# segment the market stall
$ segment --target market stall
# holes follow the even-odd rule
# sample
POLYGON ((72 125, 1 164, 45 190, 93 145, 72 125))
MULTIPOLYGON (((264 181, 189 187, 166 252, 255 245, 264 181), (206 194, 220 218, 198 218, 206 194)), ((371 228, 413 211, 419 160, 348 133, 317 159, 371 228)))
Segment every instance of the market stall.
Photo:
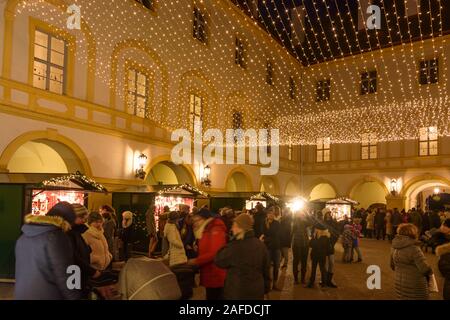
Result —
POLYGON ((339 221, 344 219, 346 217, 351 217, 352 206, 355 206, 359 204, 358 202, 351 199, 346 198, 342 197, 343 198, 337 198, 326 202, 326 206, 325 207, 327 208, 331 211, 332 215, 335 219, 339 221))
POLYGON ((259 193, 254 195, 249 198, 251 199, 246 200, 245 207, 246 205, 246 209, 250 210, 254 208, 257 204, 257 203, 261 203, 264 207, 267 207, 273 205, 281 205, 281 200, 278 198, 266 192, 261 192, 259 193))
POLYGON ((192 209, 193 206, 197 206, 197 201, 200 199, 206 199, 210 196, 205 192, 199 189, 188 184, 184 184, 182 185, 177 185, 164 188, 158 191, 155 200, 155 210, 157 215, 164 213, 164 207, 168 206, 170 211, 179 210, 179 205, 187 205, 192 209))
POLYGON ((65 201, 71 203, 78 203, 87 206, 88 197, 90 192, 101 192, 106 193, 108 192, 106 188, 92 179, 87 177, 79 172, 74 173, 76 174, 71 174, 46 180, 34 186, 27 187, 29 200, 25 202, 28 207, 26 212, 30 212, 36 215, 45 215, 56 203, 65 201))

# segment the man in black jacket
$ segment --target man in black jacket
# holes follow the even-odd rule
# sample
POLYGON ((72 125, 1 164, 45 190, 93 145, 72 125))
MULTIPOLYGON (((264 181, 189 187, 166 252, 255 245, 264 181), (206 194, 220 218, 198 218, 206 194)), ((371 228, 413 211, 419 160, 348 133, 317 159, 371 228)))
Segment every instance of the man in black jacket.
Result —
POLYGON ((283 261, 282 267, 283 269, 287 268, 288 264, 289 256, 289 249, 291 248, 292 232, 292 214, 289 208, 285 208, 282 212, 282 216, 280 221, 281 233, 281 237, 280 241, 281 247, 281 253, 283 261))
POLYGON ((384 241, 385 239, 385 234, 386 236, 385 227, 385 216, 386 216, 385 212, 380 210, 381 209, 377 209, 376 212, 374 219, 374 223, 375 229, 376 238, 378 241, 381 237, 384 241))
POLYGON ((394 237, 397 233, 397 229, 398 227, 402 222, 402 217, 400 213, 397 208, 394 208, 391 219, 392 223, 393 231, 393 235, 394 237))
POLYGON ((101 272, 91 267, 90 262, 90 256, 91 250, 84 240, 82 235, 88 228, 85 224, 88 213, 87 209, 83 206, 78 204, 71 204, 74 209, 76 217, 71 229, 67 234, 70 238, 73 250, 75 264, 79 266, 81 271, 81 289, 83 298, 88 299, 89 289, 87 285, 90 278, 94 278, 95 279, 101 277, 101 272))
POLYGON ((311 276, 309 281, 308 288, 313 288, 314 286, 316 275, 317 266, 319 266, 321 272, 322 286, 327 286, 327 278, 326 259, 330 252, 331 243, 330 240, 330 234, 326 228, 319 222, 315 227, 314 235, 310 241, 312 266, 311 269, 311 276))
POLYGON ((306 212, 297 212, 294 218, 292 234, 292 241, 293 263, 293 272, 295 284, 299 284, 298 277, 298 266, 300 262, 301 283, 305 284, 306 273, 307 269, 307 264, 309 249, 309 240, 307 228, 309 227, 310 223, 310 219, 307 217, 306 212))
POLYGON ((269 255, 271 261, 273 266, 273 270, 272 289, 277 291, 281 290, 277 286, 280 265, 281 255, 281 227, 279 222, 275 220, 275 216, 273 211, 269 210, 267 213, 267 217, 263 226, 264 228, 263 233, 260 238, 260 240, 263 240, 267 248, 269 255))
POLYGON ((262 204, 261 203, 257 203, 256 207, 255 205, 256 212, 254 216, 254 227, 255 237, 260 238, 263 233, 264 229, 264 225, 266 218, 266 213, 262 204))
POLYGON ((218 252, 215 258, 215 264, 220 268, 226 269, 227 273, 224 286, 224 298, 228 300, 263 300, 265 295, 270 291, 270 264, 267 250, 264 244, 256 238, 253 229, 253 220, 251 216, 247 214, 241 214, 235 218, 232 227, 233 236, 230 242, 218 252))
POLYGON ((70 225, 74 223, 75 215, 72 206, 66 202, 60 202, 51 209, 46 216, 28 215, 25 218, 25 223, 22 228, 23 233, 16 242, 16 266, 15 273, 16 277, 15 290, 14 294, 16 299, 23 300, 72 300, 79 299, 81 295, 79 290, 69 288, 70 281, 68 281, 71 274, 67 273, 68 267, 75 264, 73 251, 69 238, 65 233, 70 229, 70 225))

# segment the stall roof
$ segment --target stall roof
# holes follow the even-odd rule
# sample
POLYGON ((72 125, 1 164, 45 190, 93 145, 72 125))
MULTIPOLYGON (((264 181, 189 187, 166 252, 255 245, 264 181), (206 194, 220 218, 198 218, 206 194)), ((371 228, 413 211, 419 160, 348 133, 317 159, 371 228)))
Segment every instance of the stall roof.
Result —
POLYGON ((79 190, 95 192, 108 192, 106 188, 92 179, 77 171, 76 173, 53 178, 43 181, 37 184, 36 189, 44 189, 57 190, 79 190))
POLYGON ((201 197, 205 197, 206 198, 211 196, 207 193, 189 184, 183 184, 181 185, 174 185, 170 186, 164 185, 157 185, 151 186, 154 192, 156 192, 160 195, 185 195, 201 197))
POLYGON ((280 199, 276 197, 269 193, 265 192, 261 192, 259 193, 254 195, 250 197, 250 200, 269 200, 275 202, 280 202, 280 199))
POLYGON ((328 204, 344 204, 353 205, 357 205, 360 203, 356 201, 348 198, 342 197, 340 198, 332 199, 332 200, 325 202, 328 204))

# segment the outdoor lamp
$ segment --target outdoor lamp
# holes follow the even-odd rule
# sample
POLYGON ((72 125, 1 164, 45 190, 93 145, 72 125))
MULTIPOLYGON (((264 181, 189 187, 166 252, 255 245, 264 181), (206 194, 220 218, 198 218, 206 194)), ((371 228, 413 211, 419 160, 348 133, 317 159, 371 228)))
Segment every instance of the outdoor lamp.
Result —
POLYGON ((135 177, 143 180, 144 179, 146 174, 144 168, 147 162, 148 157, 144 154, 142 153, 138 156, 137 161, 138 159, 138 169, 136 169, 135 176, 135 177))
POLYGON ((396 195, 397 193, 397 181, 396 179, 392 179, 390 182, 391 192, 392 195, 396 195))
POLYGON ((203 176, 201 182, 203 185, 207 187, 211 186, 211 180, 209 178, 210 172, 211 174, 211 169, 209 165, 206 165, 203 169, 203 176))
POLYGON ((435 187, 434 190, 433 189, 435 195, 439 194, 440 192, 440 191, 439 187, 435 187))

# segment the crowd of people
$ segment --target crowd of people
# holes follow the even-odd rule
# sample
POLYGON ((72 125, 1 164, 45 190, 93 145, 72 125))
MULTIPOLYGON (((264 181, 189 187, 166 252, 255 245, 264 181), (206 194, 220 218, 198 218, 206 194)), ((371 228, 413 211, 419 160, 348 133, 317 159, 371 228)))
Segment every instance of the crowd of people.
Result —
MULTIPOLYGON (((117 278, 112 269, 115 239, 120 238, 123 245, 122 259, 127 259, 129 254, 128 250, 130 238, 132 213, 128 211, 122 213, 122 227, 118 228, 118 220, 114 209, 108 205, 103 206, 97 211, 89 213, 85 207, 79 204, 71 204, 67 202, 59 202, 49 210, 45 216, 31 214, 26 216, 22 230, 22 234, 16 242, 16 266, 15 270, 16 280, 14 294, 16 299, 32 299, 53 300, 76 299, 88 299, 92 286, 108 283, 117 278), (79 266, 81 278, 79 288, 71 288, 68 284, 68 272, 71 266, 79 266)), ((74 285, 78 284, 75 280, 74 285)))
MULTIPOLYGON (((148 257, 161 260, 176 274, 183 272, 194 278, 194 274, 199 273, 200 285, 205 288, 207 300, 233 299, 240 300, 258 300, 266 298, 271 291, 280 291, 279 274, 292 263, 294 285, 302 285, 306 288, 316 288, 317 267, 320 271, 320 287, 338 288, 333 279, 336 257, 335 245, 339 242, 343 249, 342 263, 363 262, 360 246, 360 238, 389 239, 392 243, 391 266, 395 273, 395 288, 398 299, 428 299, 429 285, 434 275, 418 243, 420 237, 428 236, 433 245, 433 249, 439 257, 439 271, 445 276, 443 299, 450 299, 450 219, 439 212, 424 213, 414 209, 407 212, 395 210, 353 210, 351 216, 338 221, 329 209, 315 210, 308 208, 295 212, 286 207, 275 205, 265 207, 259 202, 254 209, 238 211, 225 207, 214 213, 206 207, 199 208, 180 205, 175 212, 166 207, 158 216, 153 205, 146 213, 146 222, 149 239, 148 257)), ((45 216, 27 215, 22 229, 23 233, 16 243, 16 276, 15 299, 88 299, 93 284, 106 282, 117 276, 112 268, 112 261, 117 260, 127 261, 130 257, 133 232, 133 213, 129 211, 122 212, 120 225, 114 209, 106 205, 91 213, 81 205, 62 202, 55 205, 45 216), (76 265, 81 269, 81 290, 71 290, 67 285, 67 266, 76 265)), ((190 298, 192 291, 183 291, 183 298, 190 298)), ((186 285, 194 286, 193 280, 186 285)))

